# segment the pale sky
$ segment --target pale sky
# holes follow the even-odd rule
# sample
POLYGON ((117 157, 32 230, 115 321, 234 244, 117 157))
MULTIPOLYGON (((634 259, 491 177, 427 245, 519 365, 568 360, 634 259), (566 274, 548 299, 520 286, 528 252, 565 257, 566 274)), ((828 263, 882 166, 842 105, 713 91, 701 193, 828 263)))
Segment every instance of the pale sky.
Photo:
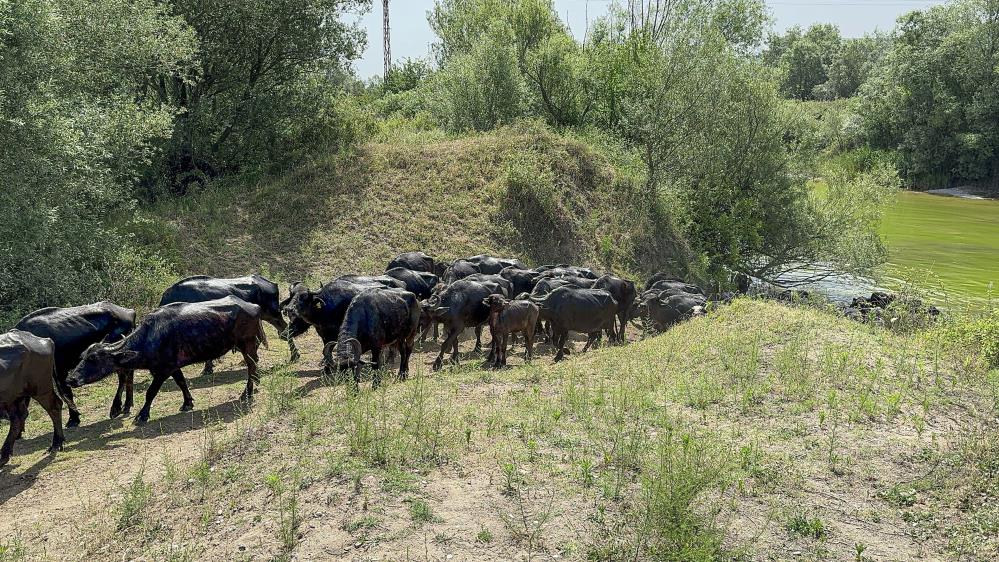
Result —
MULTIPOLYGON (((838 25, 844 36, 856 37, 878 29, 891 30, 898 15, 945 2, 938 0, 767 0, 778 32, 795 25, 807 26, 813 23, 833 23, 838 25)), ((426 13, 434 4, 434 0, 391 0, 390 13, 393 59, 428 57, 430 44, 436 39, 427 22, 426 13)), ((354 64, 360 78, 367 78, 382 72, 382 44, 381 1, 374 0, 372 10, 359 18, 362 27, 367 30, 368 46, 361 59, 354 64)), ((605 13, 612 0, 553 0, 558 12, 578 39, 585 34, 587 19, 592 20, 605 13)))

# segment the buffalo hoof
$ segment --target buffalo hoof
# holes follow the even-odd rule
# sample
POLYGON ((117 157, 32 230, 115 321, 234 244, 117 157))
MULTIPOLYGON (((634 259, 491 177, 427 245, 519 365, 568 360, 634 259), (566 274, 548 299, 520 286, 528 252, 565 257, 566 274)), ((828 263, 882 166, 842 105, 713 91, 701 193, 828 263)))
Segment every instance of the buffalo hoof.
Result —
POLYGON ((78 418, 70 417, 66 424, 67 429, 68 428, 77 427, 80 425, 80 419, 78 418))
POLYGON ((297 351, 293 352, 290 356, 289 362, 294 363, 300 360, 301 356, 297 351))
POLYGON ((112 406, 109 413, 109 419, 115 419, 121 416, 122 414, 128 412, 124 412, 120 406, 112 406))
POLYGON ((249 404, 253 402, 253 398, 252 394, 248 394, 244 391, 239 397, 239 401, 245 404, 249 404))
POLYGON ((149 414, 144 412, 140 412, 134 419, 135 425, 145 425, 149 420, 149 414))
POLYGON ((51 446, 51 447, 47 449, 47 454, 55 454, 63 449, 63 445, 64 444, 60 443, 59 444, 55 444, 51 446))
POLYGON ((194 409, 194 405, 192 401, 192 403, 183 403, 179 411, 182 412, 191 411, 194 409))
POLYGON ((435 360, 432 366, 432 371, 440 371, 443 365, 442 361, 440 359, 436 360, 435 360))

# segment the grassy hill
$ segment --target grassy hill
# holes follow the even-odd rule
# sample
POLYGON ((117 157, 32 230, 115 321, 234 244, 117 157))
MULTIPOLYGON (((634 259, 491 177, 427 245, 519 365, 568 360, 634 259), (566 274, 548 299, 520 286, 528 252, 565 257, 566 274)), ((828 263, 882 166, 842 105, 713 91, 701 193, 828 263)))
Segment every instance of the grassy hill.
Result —
POLYGON ((643 197, 626 162, 613 162, 586 142, 564 138, 544 129, 525 125, 476 136, 452 139, 420 133, 391 142, 367 144, 354 153, 323 159, 275 180, 266 180, 254 186, 217 186, 188 198, 168 201, 156 207, 137 235, 184 271, 223 275, 259 270, 287 280, 324 280, 343 272, 380 272, 397 253, 417 249, 448 259, 483 253, 518 256, 530 263, 572 262, 634 272, 683 263, 682 247, 660 209, 643 197))
MULTIPOLYGON (((410 380, 352 394, 340 381, 320 376, 320 341, 311 333, 300 340, 304 358, 294 365, 269 325, 271 348, 262 354, 262 387, 251 409, 236 400, 247 376, 235 357, 224 359, 211 376, 199 376, 200 366, 188 368, 196 411, 180 413, 181 393, 169 382, 156 400, 148 426, 105 418, 114 386, 110 380, 80 390, 83 426, 67 431, 66 450, 53 457, 43 454, 50 438, 47 416, 34 406, 11 465, 0 473, 0 560, 831 560, 994 559, 999 551, 999 430, 996 426, 999 381, 937 330, 900 335, 848 321, 829 311, 750 300, 740 301, 654 338, 631 332, 627 346, 605 347, 552 365, 553 350, 541 344, 533 364, 525 365, 518 345, 507 370, 486 370, 468 340, 461 342, 462 366, 431 373, 437 342, 418 347, 410 380)), ((574 261, 638 274, 685 258, 661 211, 645 202, 626 158, 585 142, 522 126, 464 139, 411 135, 311 164, 285 177, 251 186, 217 186, 188 198, 161 203, 134 225, 137 240, 158 250, 175 273, 241 274, 255 269, 284 280, 304 278, 314 283, 345 271, 379 271, 396 252, 418 248, 447 258, 484 252, 525 257, 534 262, 574 261)), ((138 373, 135 396, 141 401, 149 376, 138 373)), ((150 295, 171 278, 151 276, 150 295)))

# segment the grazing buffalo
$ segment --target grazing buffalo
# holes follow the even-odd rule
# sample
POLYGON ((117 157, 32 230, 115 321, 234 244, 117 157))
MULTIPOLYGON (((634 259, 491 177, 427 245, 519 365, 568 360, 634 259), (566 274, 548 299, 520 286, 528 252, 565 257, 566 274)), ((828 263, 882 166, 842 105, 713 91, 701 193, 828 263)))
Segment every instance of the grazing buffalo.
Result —
POLYGON ((385 276, 393 278, 403 283, 406 290, 413 293, 420 299, 425 299, 430 297, 439 280, 436 274, 398 267, 390 269, 385 272, 385 276))
MULTIPOLYGON (((205 276, 196 276, 187 278, 176 283, 163 292, 159 306, 182 302, 193 303, 211 301, 233 296, 249 303, 258 305, 261 310, 261 319, 276 328, 280 338, 288 342, 291 361, 296 361, 300 356, 293 339, 288 334, 288 325, 281 313, 278 285, 259 275, 253 275, 237 278, 216 278, 205 276)), ((213 366, 210 361, 205 363, 202 375, 212 374, 213 366)))
POLYGON ((568 286, 556 288, 543 298, 530 298, 539 308, 539 318, 550 322, 553 334, 552 340, 558 351, 554 361, 559 361, 564 358, 566 342, 570 331, 588 334, 588 340, 583 349, 584 353, 600 336, 602 330, 606 330, 612 338, 614 333, 614 324, 619 305, 610 293, 601 289, 581 289, 568 286))
POLYGON ((610 293, 614 298, 618 305, 618 318, 620 327, 616 334, 616 338, 618 342, 624 342, 627 323, 630 318, 630 312, 637 297, 637 291, 635 285, 632 281, 623 279, 609 274, 605 274, 596 280, 593 285, 593 289, 603 289, 610 293))
POLYGON ((524 334, 526 347, 525 360, 530 362, 533 357, 534 336, 539 314, 539 308, 534 303, 528 300, 521 300, 509 301, 500 295, 493 295, 489 296, 484 302, 490 309, 489 323, 493 349, 491 353, 494 359, 494 367, 506 366, 507 356, 507 339, 509 335, 519 332, 524 334))
POLYGON ((363 353, 370 351, 375 372, 372 387, 377 387, 380 383, 381 350, 387 347, 396 348, 400 354, 399 379, 405 381, 409 368, 409 360, 413 350, 415 337, 419 329, 421 309, 418 299, 412 292, 395 289, 369 289, 353 298, 348 308, 336 341, 330 342, 323 347, 323 367, 340 370, 352 370, 355 385, 359 384, 363 353))
POLYGON ((674 294, 669 291, 657 291, 653 290, 643 293, 638 306, 638 314, 647 321, 646 326, 653 328, 658 331, 664 331, 686 319, 704 314, 707 301, 703 295, 684 293, 674 294))
POLYGON ((499 286, 501 295, 509 298, 515 294, 514 292, 513 284, 505 278, 497 274, 486 274, 481 273, 467 276, 465 280, 488 284, 489 283, 494 283, 499 286))
POLYGON ((240 399, 250 402, 257 380, 258 347, 262 342, 266 347, 266 337, 262 326, 261 307, 232 296, 221 299, 198 303, 174 303, 158 308, 143 319, 135 330, 123 340, 114 344, 96 343, 86 350, 80 363, 69 376, 68 383, 74 387, 99 381, 115 370, 126 369, 148 369, 152 377, 143 406, 136 417, 137 424, 148 421, 152 402, 164 381, 172 376, 184 396, 181 411, 193 410, 193 398, 181 369, 189 365, 218 359, 233 351, 240 351, 247 368, 247 385, 240 399))
MULTIPOLYGON (((101 342, 112 343, 121 339, 135 328, 136 314, 134 310, 121 307, 108 301, 88 305, 66 308, 45 308, 34 312, 21 319, 13 328, 31 333, 38 337, 52 340, 55 352, 55 382, 69 410, 68 428, 80 425, 80 413, 75 403, 72 389, 67 383, 67 375, 79 362, 82 354, 90 345, 101 342)), ((133 372, 126 369, 118 372, 118 387, 110 409, 110 417, 115 418, 123 413, 129 414, 133 403, 133 372), (124 407, 121 400, 123 391, 125 395, 124 407)))
POLYGON ((405 288, 404 284, 398 280, 390 277, 369 277, 345 275, 331 281, 315 292, 300 286, 291 296, 284 308, 284 312, 293 326, 313 326, 324 345, 337 339, 343 319, 352 299, 363 291, 373 288, 405 288))
POLYGON ((498 274, 512 284, 512 295, 518 295, 522 293, 531 293, 540 278, 538 271, 522 269, 515 267, 506 267, 498 274))
POLYGON ((653 291, 671 291, 675 293, 682 293, 704 295, 704 291, 698 286, 674 279, 665 279, 656 281, 644 292, 653 291))
POLYGON ((448 351, 452 352, 451 360, 452 364, 458 365, 458 337, 466 327, 477 327, 477 350, 480 346, 481 326, 488 321, 490 310, 484 302, 490 295, 498 294, 498 285, 465 280, 463 279, 450 284, 445 290, 441 292, 438 299, 428 307, 427 314, 436 321, 443 322, 446 330, 446 336, 439 353, 433 365, 434 370, 439 370, 443 364, 443 357, 448 351))
POLYGON ((416 252, 408 252, 400 254, 390 261, 386 270, 391 270, 397 268, 402 268, 418 272, 437 274, 439 262, 434 259, 423 252, 418 251, 416 252))
POLYGON ((480 273, 477 265, 471 262, 464 260, 456 260, 446 270, 442 278, 443 285, 449 285, 468 276, 480 273))
POLYGON ((54 344, 50 339, 38 337, 28 332, 15 329, 0 335, 0 419, 7 419, 10 423, 7 436, 0 451, 0 466, 7 464, 12 455, 14 442, 20 438, 28 415, 29 399, 34 399, 49 413, 53 426, 53 438, 49 453, 61 450, 64 439, 61 415, 62 403, 53 384, 53 377, 56 365, 54 344))

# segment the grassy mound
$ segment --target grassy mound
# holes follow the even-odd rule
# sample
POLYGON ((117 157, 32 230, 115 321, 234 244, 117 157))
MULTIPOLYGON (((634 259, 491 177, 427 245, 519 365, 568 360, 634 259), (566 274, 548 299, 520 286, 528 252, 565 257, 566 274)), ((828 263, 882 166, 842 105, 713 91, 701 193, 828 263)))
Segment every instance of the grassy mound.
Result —
POLYGON ((481 135, 455 139, 427 138, 368 144, 355 153, 321 160, 280 178, 251 186, 217 186, 189 197, 160 204, 137 233, 147 246, 156 248, 181 271, 225 275, 263 270, 278 278, 324 280, 338 273, 382 271, 390 257, 415 248, 446 259, 483 253, 516 256, 536 264, 567 261, 623 271, 651 270, 677 261, 677 247, 669 225, 655 204, 647 203, 634 179, 585 142, 564 138, 546 130, 526 125, 481 135))
POLYGON ((876 331, 812 309, 741 300, 711 316, 684 324, 661 336, 576 356, 556 366, 544 348, 535 364, 498 371, 481 370, 478 357, 464 354, 464 367, 430 374, 433 343, 414 356, 412 379, 355 394, 318 374, 319 341, 306 339, 302 364, 285 365, 286 350, 268 350, 259 401, 248 411, 235 402, 246 374, 232 359, 213 376, 192 378, 197 412, 173 414, 182 399, 172 386, 159 396, 149 427, 102 419, 113 385, 88 386, 82 397, 84 426, 68 433, 67 451, 46 461, 46 416, 34 409, 11 475, 0 487, 0 494, 19 517, 0 524, 0 534, 27 559, 324 559, 472 559, 667 560, 784 559, 793 551, 805 559, 990 559, 996 548, 997 451, 994 393, 984 376, 963 370, 932 335, 908 336, 876 331))

